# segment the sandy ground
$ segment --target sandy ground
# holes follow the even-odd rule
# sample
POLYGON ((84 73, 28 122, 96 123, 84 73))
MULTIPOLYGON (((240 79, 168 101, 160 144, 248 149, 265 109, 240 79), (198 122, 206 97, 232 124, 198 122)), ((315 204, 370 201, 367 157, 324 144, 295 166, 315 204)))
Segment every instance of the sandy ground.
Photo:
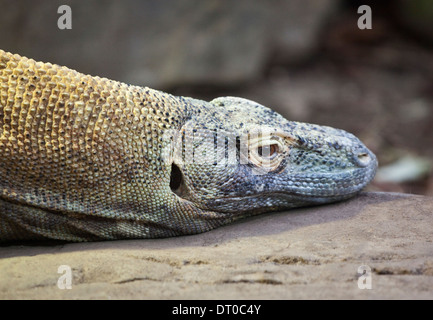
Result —
POLYGON ((201 235, 164 239, 45 245, 17 245, 0 247, 0 299, 433 299, 433 245, 432 241, 433 211, 433 198, 395 193, 363 193, 359 196, 346 202, 253 217, 201 235), (371 289, 359 289, 358 282, 365 286, 368 282, 359 280, 358 268, 364 265, 370 268, 371 284, 371 289), (59 289, 58 282, 65 285, 67 273, 57 273, 61 265, 71 267, 71 289, 59 289))

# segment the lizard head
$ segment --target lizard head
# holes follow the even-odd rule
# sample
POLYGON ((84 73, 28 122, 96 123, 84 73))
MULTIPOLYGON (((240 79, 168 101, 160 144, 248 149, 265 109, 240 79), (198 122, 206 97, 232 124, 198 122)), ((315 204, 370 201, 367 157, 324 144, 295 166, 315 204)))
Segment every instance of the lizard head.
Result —
POLYGON ((197 107, 198 103, 194 103, 197 109, 193 116, 184 124, 176 141, 172 161, 171 188, 181 198, 188 200, 201 209, 223 212, 238 213, 240 217, 246 213, 257 213, 332 202, 348 198, 362 190, 374 177, 377 167, 376 156, 355 136, 345 131, 324 126, 289 121, 277 113, 268 108, 249 100, 231 97, 222 97, 197 107))

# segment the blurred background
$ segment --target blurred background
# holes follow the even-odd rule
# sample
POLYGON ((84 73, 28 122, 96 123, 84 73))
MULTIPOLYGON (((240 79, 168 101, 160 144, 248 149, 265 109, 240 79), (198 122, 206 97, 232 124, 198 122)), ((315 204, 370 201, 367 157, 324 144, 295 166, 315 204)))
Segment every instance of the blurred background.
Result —
POLYGON ((352 1, 348 0, 273 0, 263 1, 241 0, 169 0, 161 1, 139 0, 0 0, 0 48, 41 61, 65 65, 84 73, 102 76, 136 85, 147 86, 174 94, 209 100, 219 96, 235 95, 250 99, 272 108, 291 120, 315 123, 344 129, 357 135, 379 158, 380 169, 376 178, 367 190, 415 193, 433 196, 433 0, 352 1), (56 26, 61 14, 57 13, 58 6, 68 4, 72 10, 72 30, 61 30, 56 26), (359 30, 357 23, 362 14, 357 14, 360 5, 369 5, 372 10, 372 29, 359 30))

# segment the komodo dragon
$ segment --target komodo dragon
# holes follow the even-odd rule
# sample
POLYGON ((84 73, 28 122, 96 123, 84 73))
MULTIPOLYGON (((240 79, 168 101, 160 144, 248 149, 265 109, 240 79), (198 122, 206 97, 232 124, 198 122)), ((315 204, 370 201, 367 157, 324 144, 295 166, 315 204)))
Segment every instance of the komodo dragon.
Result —
POLYGON ((32 60, 0 50, 0 241, 55 239, 69 241, 89 241, 134 238, 155 238, 201 233, 250 215, 296 207, 328 203, 352 197, 371 181, 377 169, 377 158, 354 136, 344 131, 328 127, 289 121, 270 109, 252 101, 233 97, 218 98, 210 102, 175 96, 144 87, 133 86, 106 79, 82 74, 68 68, 32 60))

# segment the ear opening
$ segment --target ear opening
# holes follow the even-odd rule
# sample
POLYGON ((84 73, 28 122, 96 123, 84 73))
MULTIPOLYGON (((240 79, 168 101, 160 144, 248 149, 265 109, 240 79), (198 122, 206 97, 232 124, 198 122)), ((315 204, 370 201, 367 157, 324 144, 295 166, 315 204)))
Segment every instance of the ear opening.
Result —
POLYGON ((180 188, 182 184, 183 180, 183 176, 181 171, 179 167, 174 163, 172 163, 171 173, 170 180, 170 187, 171 189, 174 193, 179 195, 180 193, 180 188))

